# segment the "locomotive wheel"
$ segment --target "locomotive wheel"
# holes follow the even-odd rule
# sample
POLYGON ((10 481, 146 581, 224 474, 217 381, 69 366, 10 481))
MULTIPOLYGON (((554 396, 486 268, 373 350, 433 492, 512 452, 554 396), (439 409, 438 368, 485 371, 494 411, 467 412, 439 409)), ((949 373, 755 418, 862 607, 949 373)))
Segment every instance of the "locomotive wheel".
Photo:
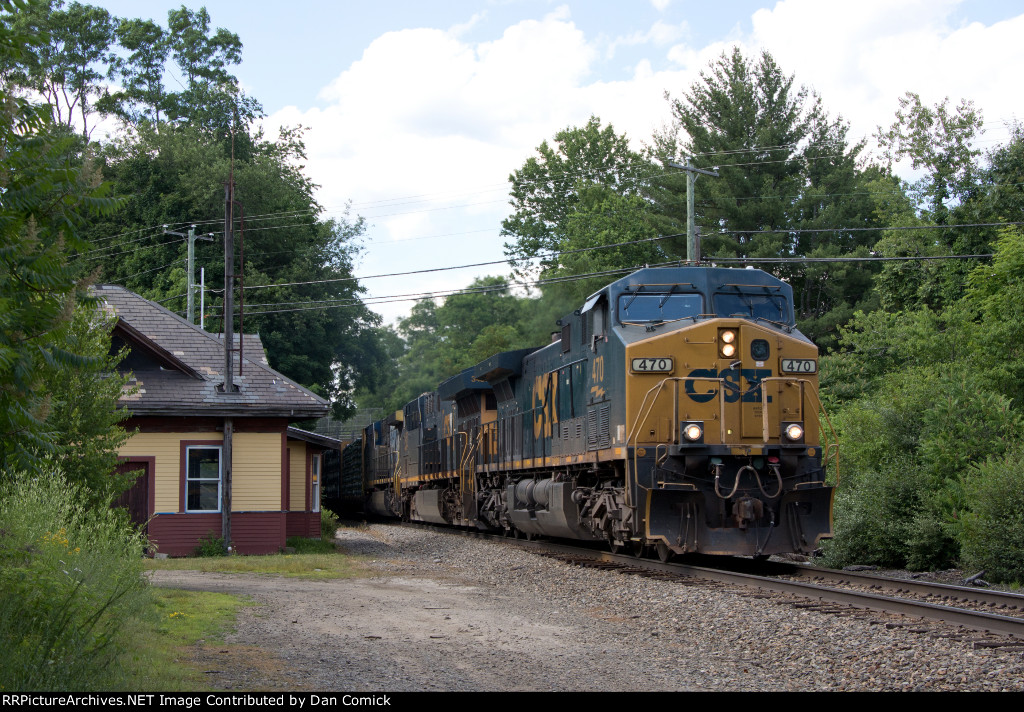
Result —
POLYGON ((647 546, 645 542, 641 541, 632 541, 630 544, 631 554, 636 558, 645 558, 647 551, 647 546))
POLYGON ((672 559, 674 553, 663 540, 659 540, 656 544, 656 548, 658 557, 661 562, 666 563, 672 559))
POLYGON ((607 540, 609 547, 610 553, 617 555, 623 552, 625 545, 621 543, 617 543, 611 535, 607 535, 607 540))

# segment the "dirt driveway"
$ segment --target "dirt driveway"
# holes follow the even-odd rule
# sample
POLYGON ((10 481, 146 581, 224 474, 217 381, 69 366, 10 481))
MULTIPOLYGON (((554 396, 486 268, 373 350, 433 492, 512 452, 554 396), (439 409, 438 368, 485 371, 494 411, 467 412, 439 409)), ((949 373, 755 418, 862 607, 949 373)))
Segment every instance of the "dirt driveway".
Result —
POLYGON ((340 544, 379 573, 371 578, 313 581, 271 576, 158 571, 152 577, 156 585, 250 596, 259 605, 242 609, 227 645, 197 645, 193 656, 216 690, 375 692, 379 691, 630 691, 910 690, 1023 689, 1024 661, 1019 653, 974 650, 964 639, 941 629, 923 633, 904 624, 884 625, 856 616, 827 615, 705 584, 690 586, 572 566, 498 543, 404 528, 377 525, 340 531, 340 544))

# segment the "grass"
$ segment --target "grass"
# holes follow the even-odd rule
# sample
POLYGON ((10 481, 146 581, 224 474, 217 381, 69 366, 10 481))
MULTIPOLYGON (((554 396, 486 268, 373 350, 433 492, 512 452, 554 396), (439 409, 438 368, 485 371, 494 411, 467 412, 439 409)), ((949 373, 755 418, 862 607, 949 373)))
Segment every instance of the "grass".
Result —
POLYGON ((288 547, 294 548, 296 554, 331 554, 337 552, 337 548, 333 542, 322 540, 324 539, 313 539, 302 537, 289 537, 286 543, 288 547))
POLYGON ((154 587, 151 614, 129 622, 124 638, 129 644, 118 660, 122 676, 131 690, 189 691, 212 689, 204 673, 190 665, 188 648, 200 642, 221 644, 223 634, 231 629, 239 608, 254 604, 242 598, 225 594, 169 589, 154 587))
MULTIPOLYGON (((131 680, 134 690, 196 691, 210 689, 209 681, 203 673, 189 664, 189 648, 199 643, 222 645, 223 633, 231 629, 239 608, 253 603, 232 595, 153 587, 154 604, 151 615, 133 623, 125 638, 134 643, 120 659, 124 679, 131 680)), ((152 570, 193 570, 205 572, 273 574, 311 579, 331 579, 357 577, 369 573, 359 558, 340 553, 332 543, 314 539, 295 538, 287 541, 298 553, 260 556, 194 557, 145 561, 146 568, 152 570)))
POLYGON ((309 544, 302 544, 302 549, 297 548, 297 554, 281 554, 254 556, 192 557, 146 561, 146 567, 151 570, 193 570, 205 572, 271 574, 310 579, 326 579, 353 578, 369 574, 370 570, 363 565, 361 559, 338 552, 331 543, 318 544, 316 540, 306 540, 309 544))

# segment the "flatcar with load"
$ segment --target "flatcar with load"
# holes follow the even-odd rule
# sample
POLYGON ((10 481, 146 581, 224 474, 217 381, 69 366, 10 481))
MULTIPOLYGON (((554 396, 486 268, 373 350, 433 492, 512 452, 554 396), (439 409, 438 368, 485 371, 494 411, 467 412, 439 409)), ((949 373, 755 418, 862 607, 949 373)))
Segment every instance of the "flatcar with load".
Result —
POLYGON ((643 268, 599 290, 558 323, 560 328, 545 347, 499 353, 451 378, 383 420, 370 424, 344 457, 342 490, 360 498, 366 511, 386 516, 521 535, 607 541, 614 550, 656 551, 662 559, 684 552, 762 556, 786 552, 810 553, 832 532, 833 487, 826 479, 827 465, 838 457, 834 447, 822 443, 826 420, 818 396, 818 351, 795 327, 791 286, 760 270, 705 267, 643 268))

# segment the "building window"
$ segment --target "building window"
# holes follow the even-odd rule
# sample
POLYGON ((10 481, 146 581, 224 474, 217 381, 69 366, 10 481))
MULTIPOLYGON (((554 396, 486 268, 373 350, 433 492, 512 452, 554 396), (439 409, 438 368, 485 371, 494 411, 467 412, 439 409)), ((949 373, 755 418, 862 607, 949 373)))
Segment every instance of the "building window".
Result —
POLYGON ((311 460, 311 512, 320 512, 320 484, 321 454, 313 454, 311 460))
POLYGON ((196 446, 187 448, 186 453, 187 462, 186 473, 186 512, 219 512, 221 501, 221 446, 196 446))

